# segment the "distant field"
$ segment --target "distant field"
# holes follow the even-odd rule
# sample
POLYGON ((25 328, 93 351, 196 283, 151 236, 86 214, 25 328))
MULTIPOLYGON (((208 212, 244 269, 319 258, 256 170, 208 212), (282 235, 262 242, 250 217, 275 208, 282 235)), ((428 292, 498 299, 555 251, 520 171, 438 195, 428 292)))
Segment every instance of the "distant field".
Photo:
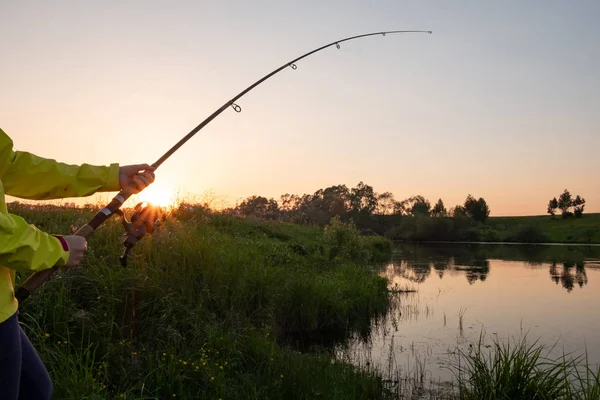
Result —
POLYGON ((498 217, 489 217, 485 224, 498 231, 508 231, 517 227, 517 226, 536 225, 543 233, 547 235, 551 242, 584 243, 600 243, 600 213, 594 213, 592 214, 584 214, 582 218, 572 218, 564 219, 558 215, 553 217, 549 215, 541 216, 498 217))

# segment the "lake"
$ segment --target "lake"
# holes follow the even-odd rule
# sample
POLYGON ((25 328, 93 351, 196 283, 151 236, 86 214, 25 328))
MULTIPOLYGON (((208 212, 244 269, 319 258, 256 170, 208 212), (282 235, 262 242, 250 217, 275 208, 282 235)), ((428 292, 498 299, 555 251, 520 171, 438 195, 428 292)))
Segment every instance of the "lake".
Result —
POLYGON ((564 353, 587 354, 591 365, 599 365, 600 356, 600 246, 485 244, 401 244, 396 247, 392 260, 381 269, 380 274, 390 279, 390 288, 402 292, 394 295, 388 314, 383 318, 374 322, 368 340, 353 338, 347 348, 339 350, 339 354, 360 365, 369 365, 385 372, 394 371, 405 377, 413 377, 430 382, 451 380, 453 374, 448 364, 456 360, 456 348, 467 352, 471 345, 476 346, 482 334, 486 345, 495 337, 503 341, 518 340, 526 334, 528 343, 538 340, 541 345, 555 346, 551 354, 560 356, 564 353))

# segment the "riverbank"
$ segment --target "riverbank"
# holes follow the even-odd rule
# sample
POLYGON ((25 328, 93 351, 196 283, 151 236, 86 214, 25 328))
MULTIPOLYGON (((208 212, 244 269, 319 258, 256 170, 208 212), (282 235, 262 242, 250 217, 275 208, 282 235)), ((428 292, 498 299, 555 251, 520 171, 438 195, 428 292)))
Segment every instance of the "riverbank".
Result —
MULTIPOLYGON (((81 268, 62 272, 22 305, 20 317, 24 328, 47 365, 55 385, 55 397, 107 399, 169 398, 192 399, 204 398, 239 399, 277 398, 380 399, 396 398, 419 385, 399 371, 391 370, 389 376, 366 365, 348 363, 334 357, 330 342, 341 342, 350 334, 368 337, 374 324, 389 312, 391 295, 386 282, 372 266, 389 259, 393 243, 378 236, 360 236, 356 229, 335 219, 323 229, 301 225, 216 214, 202 208, 183 205, 161 216, 162 224, 152 236, 145 237, 134 249, 128 268, 120 267, 122 228, 117 218, 108 221, 90 240, 90 250, 81 268)), ((93 216, 97 209, 10 204, 9 209, 47 232, 68 232, 72 225, 81 226, 93 216)), ((451 392, 428 392, 429 398, 447 399, 476 398, 471 383, 483 374, 483 359, 469 359, 465 353, 461 365, 470 362, 478 368, 463 369, 458 379, 450 384, 451 392)), ((505 357, 500 343, 488 357, 502 356, 508 367, 526 362, 542 368, 538 358, 505 357)), ((597 390, 598 372, 594 369, 589 394, 597 390)), ((547 260, 556 254, 526 254, 529 258, 547 260)), ((520 376, 520 380, 534 383, 534 375, 520 376)), ((476 259, 491 257, 487 253, 476 259)))
POLYGON ((585 214, 580 218, 573 217, 564 219, 560 216, 527 216, 505 217, 491 217, 486 221, 486 225, 499 232, 501 237, 503 232, 508 232, 512 231, 516 233, 520 230, 521 232, 532 231, 536 231, 541 234, 537 241, 544 241, 545 238, 550 243, 579 243, 583 244, 592 243, 600 244, 600 213, 585 214))
MULTIPOLYGON (((386 312, 388 301, 386 282, 368 265, 390 257, 391 243, 383 238, 363 238, 352 227, 335 221, 324 229, 213 214, 203 209, 182 206, 163 218, 162 226, 151 236, 145 237, 133 251, 127 268, 120 267, 118 257, 122 251, 122 228, 116 217, 102 226, 90 240, 90 249, 81 268, 65 271, 47 283, 20 307, 20 320, 48 368, 54 383, 56 398, 132 399, 147 398, 211 399, 320 398, 335 399, 384 397, 382 380, 376 374, 342 362, 332 362, 331 352, 324 347, 299 351, 310 338, 321 336, 342 337, 350 331, 368 332, 371 318, 386 312)), ((95 210, 10 205, 10 211, 49 232, 68 232, 71 225, 80 226, 92 217, 95 210)))
POLYGON ((372 230, 389 238, 396 241, 446 242, 541 243, 555 243, 596 244, 600 243, 600 214, 585 214, 582 218, 568 218, 564 219, 558 216, 488 217, 485 223, 475 222, 467 217, 390 216, 382 216, 379 226, 375 225, 372 230))

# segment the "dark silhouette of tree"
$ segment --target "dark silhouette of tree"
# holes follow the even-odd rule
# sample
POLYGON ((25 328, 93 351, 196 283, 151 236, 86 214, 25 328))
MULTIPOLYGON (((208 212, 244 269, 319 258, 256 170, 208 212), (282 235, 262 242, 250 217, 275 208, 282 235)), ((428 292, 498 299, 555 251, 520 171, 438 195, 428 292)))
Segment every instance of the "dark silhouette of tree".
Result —
POLYGON ((480 197, 477 201, 470 193, 466 199, 464 205, 467 215, 475 221, 483 223, 488 218, 490 211, 485 200, 480 197))
POLYGON ((349 197, 351 210, 355 214, 371 215, 377 207, 377 198, 372 186, 364 184, 361 180, 356 187, 351 189, 349 197))
POLYGON ((425 216, 429 216, 430 212, 431 206, 428 200, 426 200, 423 196, 419 195, 413 198, 413 203, 411 209, 411 214, 414 216, 420 215, 425 216))
POLYGON ((421 195, 417 195, 409 198, 396 203, 394 208, 394 212, 401 215, 410 215, 414 216, 419 215, 429 216, 431 208, 430 202, 421 195))
POLYGON ((568 210, 573 206, 573 201, 570 193, 566 188, 563 193, 559 196, 558 203, 558 207, 561 211, 563 218, 567 218, 573 214, 568 210))
POLYGON ((254 195, 244 200, 237 208, 239 212, 243 215, 248 216, 254 216, 266 218, 276 218, 278 214, 279 209, 278 204, 274 199, 268 199, 264 197, 254 195))
POLYGON ((578 218, 582 217, 584 206, 585 208, 585 199, 577 195, 572 204, 574 208, 574 216, 578 218))
POLYGON ((431 216, 436 217, 444 217, 447 215, 447 211, 441 198, 440 198, 435 205, 431 211, 431 216))
POLYGON ((395 208, 396 202, 392 193, 390 192, 385 192, 377 196, 378 205, 377 206, 376 213, 380 215, 387 215, 395 213, 395 208))
POLYGON ((450 216, 455 218, 458 217, 465 217, 467 216, 467 212, 466 208, 460 205, 458 205, 450 209, 449 214, 450 216))
POLYGON ((547 209, 547 213, 551 214, 553 217, 555 214, 555 212, 558 207, 558 202, 555 196, 554 198, 549 201, 547 209))

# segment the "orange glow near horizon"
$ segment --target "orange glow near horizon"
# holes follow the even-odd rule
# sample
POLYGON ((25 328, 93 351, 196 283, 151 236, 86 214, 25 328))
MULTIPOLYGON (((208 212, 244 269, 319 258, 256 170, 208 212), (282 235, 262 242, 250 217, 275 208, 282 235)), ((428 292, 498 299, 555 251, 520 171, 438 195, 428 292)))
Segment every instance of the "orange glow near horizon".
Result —
MULTIPOLYGON (((486 199, 491 216, 546 215, 548 201, 567 190, 586 199, 585 213, 600 213, 600 144, 599 81, 600 48, 594 39, 600 35, 600 25, 594 21, 600 10, 600 2, 572 7, 559 3, 542 7, 477 2, 471 5, 388 2, 379 8, 357 3, 351 7, 335 7, 319 2, 257 4, 246 2, 196 2, 185 0, 175 6, 161 2, 144 2, 144 13, 136 3, 77 3, 77 8, 66 2, 3 2, 0 7, 3 65, 0 77, 0 127, 14 140, 14 148, 70 164, 151 164, 202 121, 238 93, 288 60, 339 38, 398 26, 397 15, 406 15, 411 28, 433 30, 433 34, 361 38, 299 60, 297 70, 286 68, 237 101, 243 112, 226 109, 157 169, 156 182, 138 197, 164 206, 184 201, 223 209, 253 195, 279 200, 286 193, 302 196, 337 184, 352 188, 362 181, 378 193, 391 192, 397 201, 421 194, 433 205, 440 197, 447 209, 463 203, 468 194, 486 199), (552 30, 558 22, 564 30, 552 30)), ((115 192, 55 201, 104 206, 115 192)))
POLYGON ((136 202, 147 202, 154 205, 166 208, 172 208, 178 201, 177 192, 166 183, 160 182, 155 182, 136 196, 136 202))

